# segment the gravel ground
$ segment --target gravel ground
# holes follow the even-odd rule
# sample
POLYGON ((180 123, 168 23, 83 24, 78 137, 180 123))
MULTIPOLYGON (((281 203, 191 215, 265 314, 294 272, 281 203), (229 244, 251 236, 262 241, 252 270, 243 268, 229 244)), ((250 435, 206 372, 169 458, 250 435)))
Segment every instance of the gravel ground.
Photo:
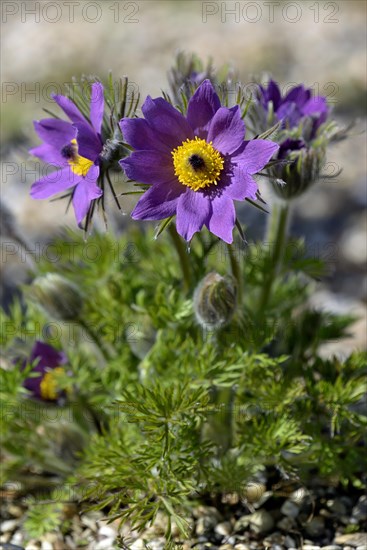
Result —
MULTIPOLYGON (((173 534, 177 549, 218 550, 258 550, 262 549, 275 550, 289 549, 318 550, 365 550, 367 546, 367 497, 358 493, 346 495, 332 487, 325 487, 316 479, 315 487, 310 489, 298 488, 292 491, 273 485, 270 491, 262 484, 252 485, 247 493, 250 503, 233 495, 227 495, 214 506, 204 505, 194 508, 192 517, 188 518, 192 531, 192 538, 184 542, 173 524, 173 534), (255 503, 250 494, 260 499, 255 503)), ((119 530, 118 521, 107 524, 106 519, 101 512, 78 513, 77 506, 70 504, 64 507, 65 516, 69 518, 70 526, 66 533, 52 532, 45 534, 41 540, 29 540, 25 543, 25 536, 22 524, 25 509, 21 501, 3 503, 4 520, 1 526, 0 549, 5 550, 70 550, 81 548, 88 550, 111 550, 119 548, 130 550, 163 550, 167 547, 164 536, 166 525, 165 516, 158 514, 155 524, 140 534, 133 532, 127 523, 119 530)))

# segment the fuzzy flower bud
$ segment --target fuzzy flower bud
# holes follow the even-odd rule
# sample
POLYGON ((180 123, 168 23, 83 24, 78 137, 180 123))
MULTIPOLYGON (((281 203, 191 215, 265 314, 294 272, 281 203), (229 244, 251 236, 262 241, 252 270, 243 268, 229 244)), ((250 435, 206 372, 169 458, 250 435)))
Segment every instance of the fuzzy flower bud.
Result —
POLYGON ((196 288, 194 296, 194 309, 197 320, 205 329, 218 329, 229 323, 234 313, 236 306, 237 289, 234 280, 228 276, 223 277, 213 271, 207 275, 196 288))
POLYGON ((83 305, 83 297, 77 286, 64 277, 54 273, 49 273, 44 276, 37 277, 30 288, 30 295, 31 299, 44 309, 53 318, 65 321, 76 321, 80 316, 83 305))
POLYGON ((273 188, 276 194, 281 198, 288 201, 301 195, 313 184, 319 179, 320 173, 325 161, 325 148, 307 147, 301 139, 287 139, 280 147, 278 155, 278 159, 285 159, 287 163, 278 165, 273 168, 272 173, 280 183, 276 180, 273 184, 273 188))

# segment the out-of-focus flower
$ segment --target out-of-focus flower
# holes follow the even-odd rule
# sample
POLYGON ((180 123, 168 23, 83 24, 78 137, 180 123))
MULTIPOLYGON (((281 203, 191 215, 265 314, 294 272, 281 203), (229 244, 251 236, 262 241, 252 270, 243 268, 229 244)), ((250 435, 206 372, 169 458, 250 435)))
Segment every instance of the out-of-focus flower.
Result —
POLYGON ((100 173, 100 156, 103 146, 101 135, 104 107, 104 91, 101 83, 97 82, 92 85, 90 103, 90 123, 74 103, 66 96, 54 95, 53 99, 65 113, 71 122, 50 118, 34 122, 35 130, 44 143, 36 148, 31 149, 30 153, 45 162, 56 167, 57 171, 47 174, 32 185, 30 195, 36 199, 44 199, 66 190, 72 188, 72 201, 77 222, 79 226, 87 214, 93 200, 98 199, 104 193, 97 183, 100 173))
POLYGON ((192 90, 201 84, 204 80, 209 79, 215 86, 217 82, 216 74, 213 68, 212 62, 210 59, 205 65, 203 62, 196 54, 188 54, 184 52, 179 52, 176 57, 174 66, 170 70, 168 74, 168 79, 173 98, 176 104, 182 105, 182 94, 188 99, 192 96, 192 90))
POLYGON ((274 113, 276 120, 283 122, 283 128, 292 128, 298 126, 302 118, 306 117, 310 117, 312 121, 312 126, 310 136, 311 140, 315 135, 317 130, 326 120, 330 110, 325 97, 321 96, 312 97, 312 90, 301 85, 295 86, 282 98, 279 86, 275 81, 271 79, 267 87, 259 86, 259 100, 264 109, 268 112, 270 110, 274 113))
POLYGON ((278 162, 269 169, 274 191, 280 197, 287 200, 299 197, 314 183, 319 179, 322 168, 325 162, 327 148, 330 143, 345 138, 348 129, 342 130, 330 118, 331 110, 324 96, 312 96, 312 90, 302 85, 294 86, 283 98, 278 84, 272 79, 266 87, 259 85, 257 100, 253 106, 250 114, 254 128, 259 131, 264 131, 275 123, 281 122, 276 138, 280 147, 275 159, 278 162))
POLYGON ((151 186, 140 199, 132 214, 133 219, 160 220, 176 215, 177 232, 188 241, 205 225, 211 232, 227 243, 231 243, 233 239, 232 233, 236 219, 234 200, 256 199, 258 188, 253 176, 264 167, 280 146, 271 141, 258 139, 245 141, 245 126, 238 106, 230 108, 222 107, 218 96, 209 80, 204 80, 189 101, 186 117, 163 98, 152 99, 149 95, 141 108, 145 118, 122 119, 121 128, 125 139, 135 150, 129 157, 121 161, 121 165, 130 179, 151 186))
POLYGON ((200 283, 195 291, 194 298, 194 309, 196 317, 200 325, 207 329, 218 329, 226 325, 232 318, 236 308, 237 302, 237 289, 234 280, 230 277, 224 277, 214 272, 207 275, 200 283))
POLYGON ((34 398, 46 401, 56 402, 61 398, 65 397, 65 392, 58 388, 57 377, 66 373, 63 366, 68 362, 66 355, 47 344, 37 340, 34 345, 30 356, 28 362, 34 365, 30 374, 23 383, 24 387, 31 393, 34 398), (39 376, 32 376, 38 372, 39 376))

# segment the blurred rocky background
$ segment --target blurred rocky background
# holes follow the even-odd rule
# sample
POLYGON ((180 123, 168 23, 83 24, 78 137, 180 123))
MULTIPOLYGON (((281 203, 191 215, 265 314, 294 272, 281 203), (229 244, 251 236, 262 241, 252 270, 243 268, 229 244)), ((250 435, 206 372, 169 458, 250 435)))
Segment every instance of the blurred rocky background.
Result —
MULTIPOLYGON (((243 82, 251 82, 264 71, 271 72, 284 88, 303 82, 317 93, 327 96, 341 125, 357 120, 349 139, 335 146, 328 156, 325 174, 330 176, 344 169, 336 179, 323 179, 297 204, 290 231, 295 235, 306 235, 308 254, 324 257, 331 272, 313 298, 315 306, 345 312, 354 312, 359 318, 350 341, 339 345, 337 352, 346 353, 357 347, 365 347, 367 280, 365 268, 367 261, 366 228, 366 139, 365 135, 366 109, 366 2, 350 0, 331 2, 321 1, 273 2, 170 0, 108 0, 91 2, 83 0, 78 2, 49 1, 1 2, 2 96, 1 110, 2 126, 2 198, 9 211, 2 211, 2 273, 5 277, 2 301, 7 303, 14 287, 26 279, 32 260, 28 253, 19 254, 19 237, 30 249, 40 250, 67 226, 75 228, 73 212, 65 213, 65 202, 33 201, 29 196, 30 185, 38 176, 26 150, 38 142, 31 122, 44 116, 43 108, 53 109, 50 94, 62 91, 62 85, 83 74, 97 74, 103 81, 111 70, 115 76, 128 75, 132 86, 144 98, 148 92, 154 97, 167 87, 167 73, 178 50, 194 52, 205 60, 212 56, 215 68, 231 62, 236 68, 243 82)), ((262 236, 267 217, 251 208, 240 206, 239 213, 249 239, 262 236)), ((115 212, 110 217, 110 230, 122 229, 130 219, 115 212)), ((269 198, 268 183, 264 180, 259 183, 264 197, 269 198)), ((125 212, 129 213, 131 203, 125 203, 125 212)))

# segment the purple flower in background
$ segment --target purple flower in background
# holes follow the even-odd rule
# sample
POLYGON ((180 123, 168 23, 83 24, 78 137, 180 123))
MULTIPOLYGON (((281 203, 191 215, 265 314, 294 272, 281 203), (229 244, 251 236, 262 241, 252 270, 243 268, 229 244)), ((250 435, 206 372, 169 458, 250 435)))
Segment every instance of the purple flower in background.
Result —
POLYGON ((274 112, 278 120, 283 120, 285 126, 292 128, 298 126, 301 119, 307 116, 312 118, 313 122, 311 134, 311 140, 315 135, 317 130, 321 124, 325 122, 330 110, 327 104, 325 97, 321 96, 312 97, 311 89, 305 88, 303 85, 295 86, 282 98, 278 84, 271 79, 267 87, 259 86, 260 96, 260 103, 266 111, 269 109, 269 103, 272 102, 274 112))
POLYGON ((286 159, 291 151, 298 151, 306 147, 305 142, 301 139, 294 139, 288 138, 281 143, 278 153, 277 158, 280 159, 286 159))
POLYGON ((100 171, 99 164, 99 157, 103 146, 101 135, 104 107, 103 85, 99 82, 92 84, 90 104, 90 123, 83 115, 74 103, 66 97, 61 95, 54 95, 53 98, 72 122, 51 118, 34 122, 35 130, 44 143, 36 148, 31 149, 30 153, 43 161, 59 169, 44 176, 32 185, 30 195, 36 199, 44 199, 70 188, 74 188, 72 198, 76 219, 79 225, 85 217, 93 200, 99 198, 103 192, 97 184, 100 171))
POLYGON ((35 341, 28 363, 36 363, 31 372, 31 374, 38 373, 37 377, 30 376, 25 380, 23 384, 26 389, 31 392, 32 396, 40 400, 53 401, 57 401, 60 396, 65 392, 60 392, 57 388, 57 375, 65 372, 62 366, 67 363, 67 359, 66 355, 47 344, 39 341, 35 341))
POLYGON ((135 150, 130 156, 119 162, 129 178, 151 186, 140 199, 132 214, 133 219, 159 220, 176 215, 177 232, 188 241, 205 225, 211 232, 226 242, 231 243, 233 239, 232 233, 236 218, 233 200, 255 199, 258 188, 252 176, 262 169, 280 146, 271 141, 259 140, 244 141, 245 127, 239 107, 226 108, 221 106, 219 98, 209 80, 204 80, 189 101, 186 117, 162 98, 152 99, 149 95, 141 108, 145 118, 124 119, 120 123, 124 138, 135 150))

